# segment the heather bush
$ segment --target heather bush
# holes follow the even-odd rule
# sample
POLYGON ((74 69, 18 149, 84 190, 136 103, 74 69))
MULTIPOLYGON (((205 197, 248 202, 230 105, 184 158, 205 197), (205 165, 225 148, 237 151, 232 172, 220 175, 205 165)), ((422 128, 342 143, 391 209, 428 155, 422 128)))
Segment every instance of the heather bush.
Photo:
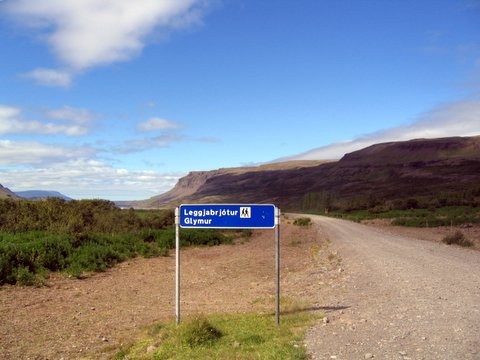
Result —
POLYGON ((460 231, 456 231, 452 234, 450 234, 446 236, 442 239, 443 242, 449 245, 456 244, 454 245, 459 245, 465 247, 469 247, 473 246, 473 243, 465 237, 463 233, 460 231))

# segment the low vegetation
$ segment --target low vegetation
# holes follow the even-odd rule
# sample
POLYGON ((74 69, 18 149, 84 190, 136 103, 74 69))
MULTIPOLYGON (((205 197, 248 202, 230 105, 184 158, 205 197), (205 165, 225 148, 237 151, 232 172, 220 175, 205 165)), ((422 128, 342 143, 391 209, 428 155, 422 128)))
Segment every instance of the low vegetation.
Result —
POLYGON ((115 359, 260 359, 308 359, 302 341, 305 331, 319 316, 307 311, 298 310, 296 311, 285 311, 281 318, 280 326, 275 325, 274 316, 270 314, 217 314, 206 316, 195 317, 177 326, 174 322, 164 323, 158 323, 151 326, 144 338, 116 355, 115 359))
MULTIPOLYGON (((137 212, 133 210, 120 210, 112 202, 101 200, 66 201, 54 198, 50 198, 44 201, 28 201, 0 200, 0 284, 14 284, 27 285, 42 284, 49 271, 62 271, 77 277, 82 277, 85 272, 103 271, 126 259, 138 256, 150 257, 157 256, 168 256, 169 250, 173 248, 175 235, 173 226, 174 218, 172 211, 137 212)), ((181 246, 209 246, 232 242, 233 238, 240 234, 219 231, 184 229, 180 234, 181 246)), ((250 232, 242 235, 248 236, 250 232)))
POLYGON ((474 245, 471 241, 467 239, 461 231, 456 231, 452 234, 450 234, 444 237, 442 240, 445 244, 451 245, 453 244, 458 245, 464 247, 471 247, 474 245))
MULTIPOLYGON (((300 205, 303 213, 328 214, 352 214, 353 217, 359 216, 372 218, 379 217, 385 217, 399 212, 424 211, 428 211, 445 215, 445 212, 468 210, 469 213, 476 213, 475 220, 480 223, 480 185, 468 185, 462 190, 431 191, 429 194, 417 194, 416 188, 412 188, 410 192, 400 192, 393 186, 386 194, 384 188, 377 191, 374 189, 347 195, 343 192, 333 191, 308 192, 304 194, 300 205)), ((470 221, 467 219, 460 221, 470 221)), ((357 179, 363 181, 365 179, 357 179)))
POLYGON ((458 206, 450 206, 448 207, 421 209, 394 210, 382 211, 365 210, 343 211, 333 211, 326 214, 333 217, 343 218, 359 222, 364 220, 381 219, 392 219, 392 225, 419 227, 455 226, 465 224, 480 224, 480 207, 458 206))
POLYGON ((293 224, 297 226, 308 226, 312 224, 311 218, 307 217, 301 217, 294 220, 293 224))

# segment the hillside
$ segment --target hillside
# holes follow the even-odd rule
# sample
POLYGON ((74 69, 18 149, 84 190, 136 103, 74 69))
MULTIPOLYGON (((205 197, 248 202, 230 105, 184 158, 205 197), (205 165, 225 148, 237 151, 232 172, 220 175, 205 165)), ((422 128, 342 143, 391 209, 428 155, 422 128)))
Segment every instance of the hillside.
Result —
POLYGON ((225 168, 209 171, 193 171, 179 180, 173 189, 167 192, 142 201, 130 201, 116 202, 119 206, 131 206, 145 208, 168 207, 176 204, 180 204, 183 200, 195 195, 196 192, 201 190, 210 179, 225 175, 230 175, 239 176, 245 174, 253 174, 265 171, 297 169, 316 166, 329 162, 327 161, 293 161, 278 163, 267 164, 259 166, 242 167, 234 168, 225 168))
POLYGON ((26 191, 17 191, 16 193, 19 197, 24 198, 35 200, 36 199, 44 199, 49 197, 53 197, 62 199, 67 200, 72 200, 71 198, 56 191, 34 190, 30 190, 26 191))
POLYGON ((9 198, 18 198, 18 196, 7 188, 2 186, 0 183, 0 199, 9 198))
POLYGON ((150 207, 169 207, 183 203, 210 203, 214 202, 255 203, 273 203, 286 210, 321 210, 334 208, 349 209, 388 207, 400 208, 421 205, 426 207, 453 204, 480 204, 480 137, 456 137, 437 139, 420 139, 403 142, 393 142, 374 145, 345 155, 339 162, 318 163, 289 162, 254 168, 223 169, 206 172, 193 172, 179 180, 178 184, 169 192, 142 202, 137 202, 135 206, 150 207))

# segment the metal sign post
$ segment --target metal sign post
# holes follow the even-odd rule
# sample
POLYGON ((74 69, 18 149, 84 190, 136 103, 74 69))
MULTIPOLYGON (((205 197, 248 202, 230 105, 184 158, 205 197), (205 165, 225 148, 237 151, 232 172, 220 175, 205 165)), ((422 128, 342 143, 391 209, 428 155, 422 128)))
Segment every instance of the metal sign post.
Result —
POLYGON ((175 290, 176 298, 176 324, 178 325, 180 322, 180 251, 179 228, 179 210, 177 207, 175 210, 175 237, 176 259, 176 270, 175 274, 176 278, 176 286, 175 290))
POLYGON ((180 249, 179 228, 229 229, 275 229, 275 244, 276 252, 275 261, 276 283, 276 324, 280 324, 280 217, 280 210, 273 205, 257 204, 210 204, 206 205, 195 204, 193 205, 183 205, 175 209, 175 235, 176 257, 176 284, 175 288, 176 298, 176 320, 177 326, 180 322, 180 249))
POLYGON ((276 254, 276 324, 279 325, 280 323, 280 210, 277 208, 275 208, 275 232, 276 254))

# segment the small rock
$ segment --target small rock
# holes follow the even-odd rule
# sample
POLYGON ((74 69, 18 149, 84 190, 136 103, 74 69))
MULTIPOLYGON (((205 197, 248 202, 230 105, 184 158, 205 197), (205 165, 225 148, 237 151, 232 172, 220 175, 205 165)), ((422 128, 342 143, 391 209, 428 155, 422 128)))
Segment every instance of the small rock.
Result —
POLYGON ((322 320, 323 324, 328 324, 330 321, 328 317, 324 317, 322 320))
POLYGON ((406 356, 407 354, 407 352, 405 351, 399 351, 399 354, 402 356, 406 356))
POLYGON ((157 348, 153 345, 151 345, 147 347, 146 352, 147 353, 151 353, 155 351, 156 349, 157 348))
POLYGON ((104 342, 108 342, 109 340, 105 337, 103 337, 100 339, 104 342))
POLYGON ((91 311, 95 310, 95 307, 91 307, 90 310, 93 310, 91 311))
POLYGON ((370 353, 366 353, 368 354, 365 354, 364 358, 366 359, 370 359, 374 358, 374 355, 370 353))
POLYGON ((233 348, 234 347, 240 347, 241 344, 239 343, 241 342, 235 341, 232 343, 233 348))

